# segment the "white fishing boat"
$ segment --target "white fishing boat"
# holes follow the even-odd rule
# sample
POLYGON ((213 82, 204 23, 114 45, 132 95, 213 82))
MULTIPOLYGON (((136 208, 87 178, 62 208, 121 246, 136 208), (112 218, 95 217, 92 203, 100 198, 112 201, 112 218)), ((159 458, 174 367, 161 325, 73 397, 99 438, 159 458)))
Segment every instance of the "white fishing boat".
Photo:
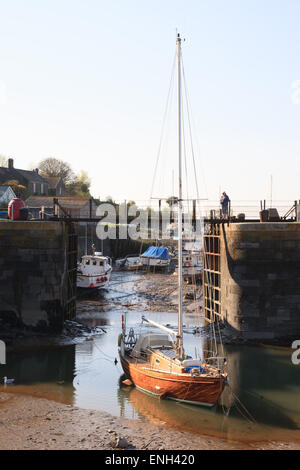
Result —
POLYGON ((140 256, 138 255, 128 255, 124 258, 123 258, 116 260, 116 265, 119 269, 130 270, 134 270, 141 266, 140 256))
POLYGON ((92 291, 92 290, 104 288, 108 286, 112 270, 111 262, 110 258, 102 255, 102 253, 96 252, 93 251, 93 255, 86 255, 82 256, 81 262, 79 264, 77 270, 77 289, 84 291, 92 291))
MULTIPOLYGON (((187 251, 182 254, 182 262, 183 264, 182 269, 182 273, 183 277, 186 282, 201 281, 202 279, 202 271, 203 267, 202 256, 202 251, 187 251)), ((179 269, 177 265, 175 269, 174 275, 178 275, 178 271, 179 269)))

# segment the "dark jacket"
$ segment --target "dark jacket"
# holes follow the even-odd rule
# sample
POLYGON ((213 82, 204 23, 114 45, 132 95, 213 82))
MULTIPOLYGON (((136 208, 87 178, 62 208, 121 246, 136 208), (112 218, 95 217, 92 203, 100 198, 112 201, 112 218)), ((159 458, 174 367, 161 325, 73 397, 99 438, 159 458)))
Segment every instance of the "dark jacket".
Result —
POLYGON ((220 202, 222 206, 226 206, 228 205, 230 200, 227 194, 225 195, 226 196, 222 195, 220 202))

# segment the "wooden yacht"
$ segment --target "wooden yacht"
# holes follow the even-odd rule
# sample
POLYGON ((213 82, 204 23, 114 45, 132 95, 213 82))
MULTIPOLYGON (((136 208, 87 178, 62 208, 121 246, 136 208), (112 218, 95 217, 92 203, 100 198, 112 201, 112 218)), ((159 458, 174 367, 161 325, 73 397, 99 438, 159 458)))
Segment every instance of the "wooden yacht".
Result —
POLYGON ((132 327, 127 334, 126 327, 126 320, 124 315, 122 321, 122 332, 119 337, 119 353, 122 366, 125 374, 138 389, 161 398, 165 398, 195 405, 213 406, 218 400, 226 383, 225 361, 224 357, 219 357, 217 351, 217 344, 215 340, 215 352, 205 359, 193 358, 187 355, 184 350, 183 339, 183 271, 182 224, 182 161, 181 108, 182 104, 181 91, 181 39, 178 34, 177 41, 178 79, 178 157, 179 161, 178 232, 178 327, 176 331, 143 317, 143 321, 165 332, 161 334, 153 333, 136 335, 132 327))

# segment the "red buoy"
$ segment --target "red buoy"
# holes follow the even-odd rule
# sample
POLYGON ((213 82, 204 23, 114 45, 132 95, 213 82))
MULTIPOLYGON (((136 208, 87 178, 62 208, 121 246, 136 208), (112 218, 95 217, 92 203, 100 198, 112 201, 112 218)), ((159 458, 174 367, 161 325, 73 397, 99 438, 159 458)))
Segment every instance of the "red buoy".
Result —
POLYGON ((8 216, 10 220, 19 220, 21 219, 20 210, 21 209, 25 208, 25 204, 20 198, 16 197, 9 202, 8 207, 8 216))

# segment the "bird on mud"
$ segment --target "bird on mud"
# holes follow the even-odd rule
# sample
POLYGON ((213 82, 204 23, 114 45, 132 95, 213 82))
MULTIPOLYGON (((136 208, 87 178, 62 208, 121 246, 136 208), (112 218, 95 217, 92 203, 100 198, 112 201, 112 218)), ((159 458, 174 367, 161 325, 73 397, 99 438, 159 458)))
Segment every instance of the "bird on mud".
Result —
POLYGON ((5 376, 5 377, 2 378, 4 386, 5 385, 10 385, 14 384, 15 380, 16 379, 10 379, 5 376))

